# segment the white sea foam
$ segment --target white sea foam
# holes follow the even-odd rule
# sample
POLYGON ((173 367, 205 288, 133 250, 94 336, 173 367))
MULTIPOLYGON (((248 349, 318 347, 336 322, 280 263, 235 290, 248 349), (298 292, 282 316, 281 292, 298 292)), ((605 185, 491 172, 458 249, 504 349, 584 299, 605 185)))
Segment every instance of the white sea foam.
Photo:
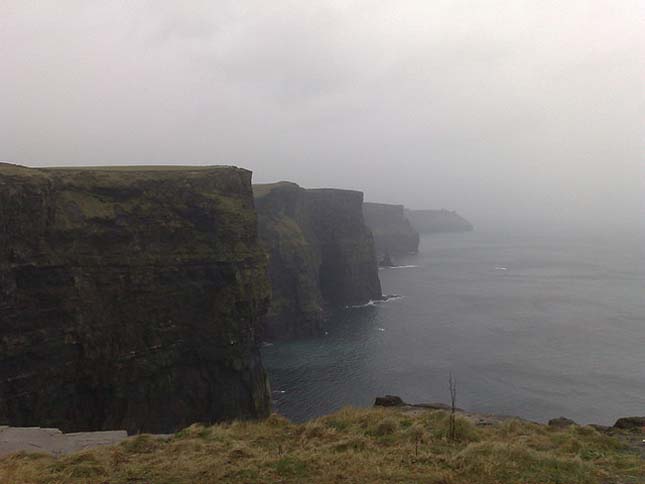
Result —
POLYGON ((381 267, 378 269, 382 270, 397 269, 416 268, 420 266, 417 265, 401 265, 399 266, 381 267))
POLYGON ((495 269, 495 270, 506 271, 508 270, 508 268, 500 266, 496 266, 495 269))
POLYGON ((379 304, 385 303, 403 298, 405 296, 397 295, 384 295, 384 299, 378 300, 371 300, 364 304, 356 305, 351 305, 345 307, 348 309, 364 308, 366 307, 373 306, 379 304))
POLYGON ((378 302, 374 300, 369 300, 367 303, 358 305, 350 305, 346 306, 346 308, 351 309, 359 308, 363 308, 371 306, 373 306, 378 302))

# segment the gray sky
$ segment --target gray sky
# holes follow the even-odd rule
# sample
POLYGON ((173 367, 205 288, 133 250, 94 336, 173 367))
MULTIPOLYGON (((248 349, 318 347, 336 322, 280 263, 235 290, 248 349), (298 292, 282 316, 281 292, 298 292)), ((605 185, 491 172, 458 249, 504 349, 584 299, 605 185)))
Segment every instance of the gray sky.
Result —
POLYGON ((539 220, 553 224, 588 223, 642 224, 645 207, 645 4, 642 0, 348 1, 243 1, 150 1, 0 0, 0 159, 39 167, 46 164, 203 163, 235 164, 254 170, 257 183, 285 179, 305 185, 363 189, 368 200, 403 203, 414 208, 455 208, 477 223, 539 220))

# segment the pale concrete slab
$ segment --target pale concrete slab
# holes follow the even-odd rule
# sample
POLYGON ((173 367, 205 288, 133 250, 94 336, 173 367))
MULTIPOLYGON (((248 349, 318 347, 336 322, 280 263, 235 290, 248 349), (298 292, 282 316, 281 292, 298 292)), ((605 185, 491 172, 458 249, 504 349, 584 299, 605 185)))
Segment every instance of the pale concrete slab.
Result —
POLYGON ((32 453, 39 452, 58 456, 100 446, 114 445, 128 438, 127 432, 123 430, 114 431, 85 432, 64 434, 59 429, 32 427, 6 427, 0 427, 0 457, 22 451, 32 453))

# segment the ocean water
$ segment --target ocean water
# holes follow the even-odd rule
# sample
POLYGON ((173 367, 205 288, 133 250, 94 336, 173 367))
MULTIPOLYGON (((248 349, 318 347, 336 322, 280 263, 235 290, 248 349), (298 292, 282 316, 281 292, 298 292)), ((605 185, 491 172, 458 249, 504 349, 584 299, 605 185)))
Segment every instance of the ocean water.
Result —
POLYGON ((384 293, 401 295, 389 301, 340 311, 328 320, 326 336, 264 346, 263 354, 272 385, 274 410, 298 422, 348 406, 370 406, 376 396, 393 393, 412 403, 449 401, 448 378, 451 371, 457 381, 457 405, 471 411, 515 415, 538 421, 564 415, 581 423, 611 424, 619 416, 645 415, 645 270, 642 241, 637 237, 551 236, 478 232, 423 236, 419 254, 398 260, 404 267, 380 270, 384 293))

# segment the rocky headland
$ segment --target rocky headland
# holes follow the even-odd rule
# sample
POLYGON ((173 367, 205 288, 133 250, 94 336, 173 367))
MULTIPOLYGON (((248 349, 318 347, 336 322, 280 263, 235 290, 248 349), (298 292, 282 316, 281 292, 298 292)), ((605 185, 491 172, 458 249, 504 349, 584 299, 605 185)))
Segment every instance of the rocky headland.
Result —
POLYGON ((197 421, 212 422, 225 419, 266 417, 269 413, 270 399, 266 374, 259 355, 256 335, 271 298, 266 269, 266 256, 258 241, 250 172, 236 167, 121 167, 82 169, 32 169, 0 163, 0 425, 56 427, 66 431, 125 429, 129 432, 171 432, 197 421))
POLYGON ((274 184, 254 185, 254 190, 260 238, 269 256, 269 274, 272 291, 272 304, 266 319, 264 334, 265 339, 283 339, 320 333, 326 311, 335 308, 362 304, 382 297, 372 234, 365 224, 362 210, 363 192, 334 189, 305 189, 291 182, 280 182, 274 184))

